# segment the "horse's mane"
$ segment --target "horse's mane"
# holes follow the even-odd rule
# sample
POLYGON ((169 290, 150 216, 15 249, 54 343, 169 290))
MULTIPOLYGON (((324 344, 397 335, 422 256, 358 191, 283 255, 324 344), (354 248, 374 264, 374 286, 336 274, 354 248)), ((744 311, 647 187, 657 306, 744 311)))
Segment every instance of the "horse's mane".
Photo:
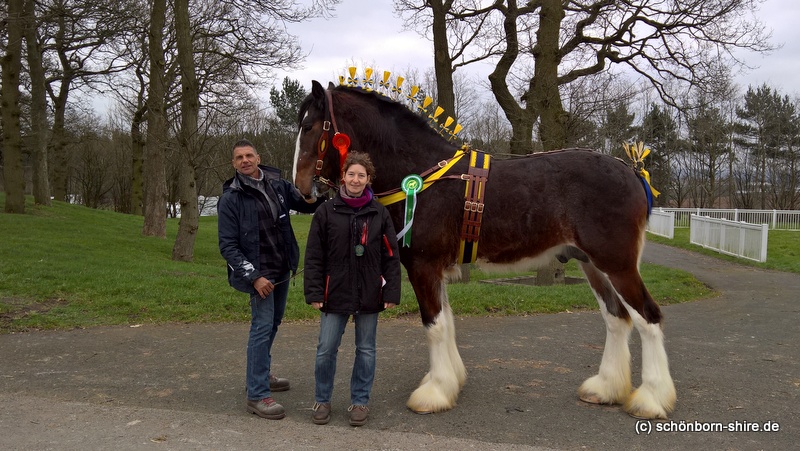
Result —
MULTIPOLYGON (((390 73, 384 70, 382 80, 376 76, 373 78, 374 71, 369 68, 365 69, 364 76, 359 78, 356 67, 349 67, 349 76, 340 76, 338 87, 329 82, 327 91, 362 95, 361 99, 370 99, 367 105, 376 107, 377 111, 390 117, 407 127, 404 132, 413 132, 415 136, 427 139, 437 135, 447 143, 455 139, 462 127, 451 117, 444 114, 444 110, 433 103, 433 99, 424 92, 419 86, 403 87, 404 77, 397 77, 396 82, 390 79, 390 73)), ((366 124, 374 130, 384 130, 387 124, 380 122, 380 114, 364 114, 356 109, 363 109, 366 105, 358 105, 347 99, 356 98, 345 95, 339 100, 336 115, 350 113, 353 117, 357 117, 362 125, 366 124)), ((324 101, 308 95, 302 102, 298 112, 297 123, 300 124, 307 111, 313 103, 318 109, 325 109, 324 101)))
MULTIPOLYGON (((361 124, 376 130, 386 129, 387 125, 384 120, 384 116, 391 116, 395 121, 395 125, 402 125, 402 129, 407 132, 414 131, 416 138, 440 140, 443 145, 449 141, 436 127, 438 125, 423 112, 413 110, 414 105, 409 105, 391 98, 377 91, 343 85, 338 85, 332 91, 344 93, 350 96, 354 95, 373 106, 382 114, 366 114, 360 115, 361 124)), ((363 105, 359 105, 352 101, 342 100, 336 108, 363 108, 363 105)), ((398 127, 391 127, 393 131, 398 127)))

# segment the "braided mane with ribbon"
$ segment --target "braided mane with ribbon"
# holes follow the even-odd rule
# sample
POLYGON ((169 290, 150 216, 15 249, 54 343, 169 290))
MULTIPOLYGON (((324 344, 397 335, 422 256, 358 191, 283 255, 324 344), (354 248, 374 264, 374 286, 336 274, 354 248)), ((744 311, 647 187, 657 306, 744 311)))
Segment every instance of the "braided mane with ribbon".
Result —
POLYGON ((463 128, 452 116, 447 116, 441 123, 440 120, 444 113, 444 108, 438 105, 433 108, 433 98, 425 93, 418 84, 408 87, 404 87, 406 79, 400 75, 393 79, 390 71, 383 71, 379 79, 378 73, 371 68, 365 68, 362 77, 357 72, 357 68, 350 66, 346 75, 339 75, 339 85, 364 90, 370 92, 375 92, 402 104, 411 110, 427 118, 430 126, 442 135, 453 141, 463 128))
POLYGON ((653 197, 658 197, 661 193, 651 186, 650 173, 644 169, 644 158, 650 154, 651 150, 645 147, 643 142, 633 143, 634 144, 623 143, 623 147, 633 166, 634 171, 639 176, 647 196, 648 206, 648 218, 652 211, 653 201, 653 197))

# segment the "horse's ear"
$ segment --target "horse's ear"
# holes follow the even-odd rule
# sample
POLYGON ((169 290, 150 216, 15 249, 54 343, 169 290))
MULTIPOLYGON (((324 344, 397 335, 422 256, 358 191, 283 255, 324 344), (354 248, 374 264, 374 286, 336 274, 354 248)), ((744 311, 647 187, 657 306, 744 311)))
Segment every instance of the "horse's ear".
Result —
POLYGON ((312 95, 313 95, 315 99, 319 100, 324 99, 325 95, 324 90, 322 86, 318 81, 314 80, 312 80, 312 95))
POLYGON ((327 89, 329 90, 333 90, 335 87, 335 85, 331 82, 330 81, 327 89))

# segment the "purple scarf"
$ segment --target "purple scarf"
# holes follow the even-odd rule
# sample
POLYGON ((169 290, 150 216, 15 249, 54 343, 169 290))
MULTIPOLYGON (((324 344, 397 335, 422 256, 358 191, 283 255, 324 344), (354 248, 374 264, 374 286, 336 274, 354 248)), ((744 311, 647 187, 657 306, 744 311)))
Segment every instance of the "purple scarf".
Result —
POLYGON ((370 203, 373 198, 373 193, 370 187, 366 187, 364 191, 360 197, 355 198, 348 195, 344 186, 341 186, 339 192, 340 197, 347 205, 356 210, 361 208, 370 203))

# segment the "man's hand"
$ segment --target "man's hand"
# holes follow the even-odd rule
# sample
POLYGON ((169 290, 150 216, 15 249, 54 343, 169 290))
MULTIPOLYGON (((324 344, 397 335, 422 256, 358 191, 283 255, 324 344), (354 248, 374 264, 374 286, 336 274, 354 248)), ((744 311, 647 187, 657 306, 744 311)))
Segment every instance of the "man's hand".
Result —
POLYGON ((260 277, 254 281, 253 285, 255 289, 262 298, 266 298, 274 289, 274 284, 264 277, 260 277))
POLYGON ((387 309, 391 309, 396 307, 396 304, 392 303, 384 303, 384 308, 387 309))
POLYGON ((323 303, 321 302, 312 302, 311 305, 314 308, 318 310, 319 310, 323 307, 323 303))

